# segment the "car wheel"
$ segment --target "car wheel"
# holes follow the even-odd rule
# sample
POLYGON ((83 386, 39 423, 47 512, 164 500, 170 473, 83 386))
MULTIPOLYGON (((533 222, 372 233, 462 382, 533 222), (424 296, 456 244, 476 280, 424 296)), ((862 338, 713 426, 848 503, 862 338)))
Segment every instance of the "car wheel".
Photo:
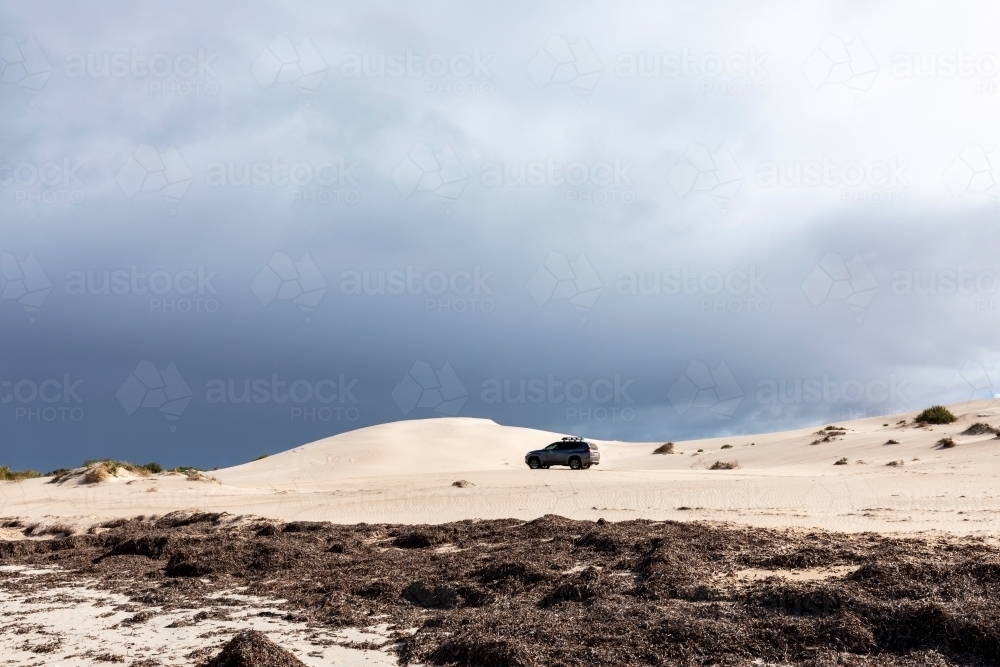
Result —
POLYGON ((587 463, 583 465, 583 469, 589 469, 591 466, 591 464, 589 463, 587 463))
POLYGON ((582 468, 582 464, 581 459, 577 457, 574 457, 569 460, 569 464, 570 468, 574 470, 578 470, 582 468))
POLYGON ((529 458, 528 464, 529 468, 534 469, 538 469, 542 467, 540 461, 540 459, 536 457, 529 458))

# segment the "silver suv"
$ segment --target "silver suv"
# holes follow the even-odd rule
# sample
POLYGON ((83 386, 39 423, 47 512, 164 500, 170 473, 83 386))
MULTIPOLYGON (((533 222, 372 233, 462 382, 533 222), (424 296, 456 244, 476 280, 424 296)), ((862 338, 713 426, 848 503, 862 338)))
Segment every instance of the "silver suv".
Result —
POLYGON ((529 452, 525 455, 525 463, 532 469, 548 468, 553 465, 565 465, 575 470, 588 468, 592 465, 598 465, 600 461, 600 453, 597 446, 578 437, 564 437, 561 441, 553 443, 542 449, 529 452))

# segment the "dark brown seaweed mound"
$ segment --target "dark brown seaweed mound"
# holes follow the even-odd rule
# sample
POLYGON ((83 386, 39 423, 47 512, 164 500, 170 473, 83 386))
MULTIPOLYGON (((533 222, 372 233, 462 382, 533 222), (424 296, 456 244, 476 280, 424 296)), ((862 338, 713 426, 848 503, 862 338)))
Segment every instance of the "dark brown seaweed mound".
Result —
POLYGON ((307 667, 291 653, 272 642, 262 632, 251 630, 244 630, 235 636, 224 648, 220 654, 203 665, 203 667, 307 667))
MULTIPOLYGON (((687 522, 584 522, 549 515, 535 520, 464 521, 433 526, 343 525, 298 522, 279 524, 248 517, 203 514, 116 522, 91 533, 55 539, 0 542, 0 565, 22 564, 62 568, 33 578, 31 585, 52 586, 79 580, 96 580, 104 588, 129 595, 136 612, 185 609, 224 616, 236 610, 223 593, 235 590, 284 602, 275 604, 285 618, 331 628, 389 624, 390 635, 380 649, 397 653, 402 664, 574 667, 588 665, 888 665, 1000 665, 1000 550, 986 539, 921 535, 910 537, 778 530, 687 522), (793 579, 780 573, 815 568, 815 579, 793 579)), ((221 662, 221 655, 210 666, 293 663, 221 662)), ((0 588, 27 584, 0 576, 0 588)), ((225 659, 240 660, 234 647, 225 659)))

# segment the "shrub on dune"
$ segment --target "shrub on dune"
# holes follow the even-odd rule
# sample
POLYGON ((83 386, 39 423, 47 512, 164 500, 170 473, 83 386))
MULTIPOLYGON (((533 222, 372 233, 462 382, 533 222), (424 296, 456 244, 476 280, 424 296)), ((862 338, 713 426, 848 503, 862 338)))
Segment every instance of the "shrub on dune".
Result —
POLYGON ((0 481, 21 481, 23 480, 41 477, 40 473, 30 469, 21 471, 10 470, 8 466, 0 466, 0 481))
POLYGON ((998 429, 995 428, 986 423, 976 422, 963 431, 960 435, 981 435, 998 433, 998 429))
POLYGON ((947 424, 955 422, 957 419, 945 406, 936 405, 922 411, 914 420, 916 423, 937 424, 947 424))

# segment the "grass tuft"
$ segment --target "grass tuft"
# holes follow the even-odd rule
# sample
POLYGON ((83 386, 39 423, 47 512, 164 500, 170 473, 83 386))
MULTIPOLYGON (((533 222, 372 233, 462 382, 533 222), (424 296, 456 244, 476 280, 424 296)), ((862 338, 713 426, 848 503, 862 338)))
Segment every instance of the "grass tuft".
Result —
POLYGON ((998 433, 998 429, 995 428, 986 423, 976 422, 963 431, 960 435, 977 435, 994 434, 998 433))
POLYGON ((955 422, 957 419, 945 406, 936 405, 922 411, 914 420, 916 423, 937 424, 946 424, 955 422))
POLYGON ((22 481, 27 479, 40 478, 42 475, 36 471, 28 469, 20 471, 12 470, 7 466, 0 466, 0 481, 22 481))

